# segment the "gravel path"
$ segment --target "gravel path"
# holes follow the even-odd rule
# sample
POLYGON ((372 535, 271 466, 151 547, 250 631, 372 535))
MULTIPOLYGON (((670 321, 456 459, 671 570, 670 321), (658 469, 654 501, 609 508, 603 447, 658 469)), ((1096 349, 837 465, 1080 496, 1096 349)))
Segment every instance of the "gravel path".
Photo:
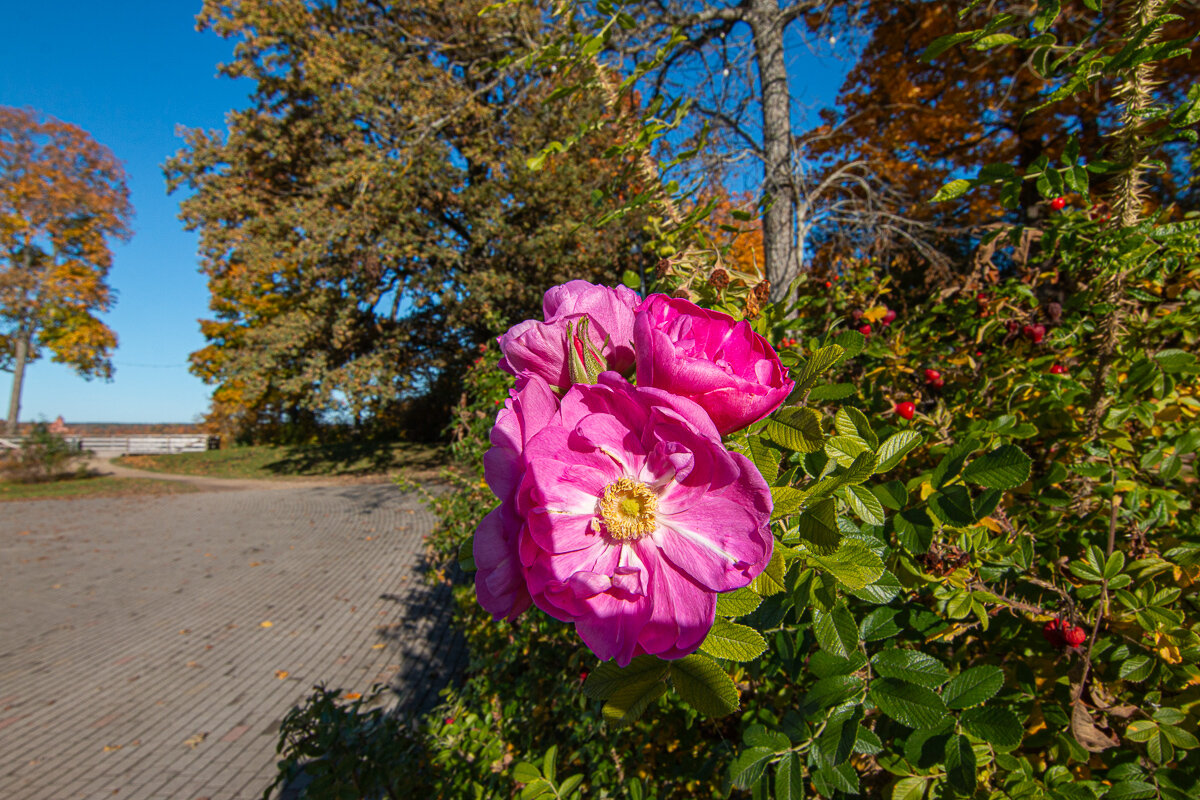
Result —
POLYGON ((423 539, 434 519, 418 499, 391 486, 236 482, 228 487, 200 480, 209 491, 181 495, 22 502, 0 504, 0 796, 6 800, 65 800, 72 798, 219 800, 258 799, 274 777, 276 732, 281 718, 319 682, 366 694, 376 682, 393 685, 404 708, 427 708, 464 658, 461 641, 451 632, 449 587, 430 588, 419 573, 423 539))

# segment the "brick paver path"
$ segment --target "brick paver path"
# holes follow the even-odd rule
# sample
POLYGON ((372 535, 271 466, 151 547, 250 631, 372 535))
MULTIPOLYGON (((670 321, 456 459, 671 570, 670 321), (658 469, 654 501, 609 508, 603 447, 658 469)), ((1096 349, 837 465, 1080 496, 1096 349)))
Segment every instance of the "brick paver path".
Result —
POLYGON ((281 718, 319 682, 366 694, 374 683, 393 683, 406 707, 427 707, 463 655, 447 621, 451 605, 446 588, 431 590, 419 572, 422 538, 434 520, 418 499, 387 484, 331 486, 291 485, 167 496, 0 503, 0 798, 7 800, 65 800, 76 798, 179 800, 259 798, 274 777, 276 732, 281 718))

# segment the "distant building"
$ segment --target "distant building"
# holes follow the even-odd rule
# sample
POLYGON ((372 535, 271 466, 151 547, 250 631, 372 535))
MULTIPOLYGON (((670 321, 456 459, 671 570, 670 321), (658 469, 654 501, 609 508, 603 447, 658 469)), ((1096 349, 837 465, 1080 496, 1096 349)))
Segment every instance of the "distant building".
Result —
POLYGON ((48 432, 54 434, 68 434, 70 431, 63 418, 60 414, 48 427, 48 432))

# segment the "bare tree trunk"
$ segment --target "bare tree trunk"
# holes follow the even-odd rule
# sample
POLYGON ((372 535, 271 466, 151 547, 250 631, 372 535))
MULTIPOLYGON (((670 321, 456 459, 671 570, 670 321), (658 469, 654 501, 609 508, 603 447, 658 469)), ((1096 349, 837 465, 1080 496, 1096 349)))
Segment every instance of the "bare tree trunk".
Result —
POLYGON ((765 275, 771 283, 770 298, 776 302, 786 299, 789 285, 799 273, 799 259, 794 246, 794 217, 789 187, 792 176, 790 98, 783 42, 785 22, 777 0, 748 0, 746 20, 752 29, 762 95, 764 167, 764 193, 773 200, 763 217, 765 275))
POLYGON ((15 345, 15 356, 12 388, 6 430, 7 435, 16 435, 17 430, 25 363, 27 359, 30 340, 29 331, 23 323, 18 329, 15 345))

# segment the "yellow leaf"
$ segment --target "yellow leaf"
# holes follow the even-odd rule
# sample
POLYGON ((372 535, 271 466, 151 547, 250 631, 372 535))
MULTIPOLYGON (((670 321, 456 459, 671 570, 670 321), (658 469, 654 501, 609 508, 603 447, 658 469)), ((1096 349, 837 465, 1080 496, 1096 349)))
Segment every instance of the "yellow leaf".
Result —
POLYGON ((361 693, 351 692, 343 695, 341 699, 347 701, 351 701, 359 699, 362 697, 361 693))
POLYGON ((386 646, 383 642, 378 644, 372 645, 371 649, 375 650, 382 649, 386 646))
POLYGON ((995 533, 1001 533, 1003 530, 999 523, 994 519, 990 517, 985 517, 978 522, 989 530, 995 533))
POLYGON ((927 499, 935 491, 930 482, 925 482, 921 484, 920 491, 921 500, 927 499))
POLYGON ((280 680, 284 680, 291 674, 287 671, 281 670, 275 670, 275 677, 280 680))
POLYGON ((273 626, 273 622, 269 621, 264 621, 260 623, 260 627, 265 628, 269 628, 273 626))
POLYGON ((888 311, 886 307, 882 306, 874 306, 863 313, 863 318, 872 323, 877 323, 885 317, 888 311))

